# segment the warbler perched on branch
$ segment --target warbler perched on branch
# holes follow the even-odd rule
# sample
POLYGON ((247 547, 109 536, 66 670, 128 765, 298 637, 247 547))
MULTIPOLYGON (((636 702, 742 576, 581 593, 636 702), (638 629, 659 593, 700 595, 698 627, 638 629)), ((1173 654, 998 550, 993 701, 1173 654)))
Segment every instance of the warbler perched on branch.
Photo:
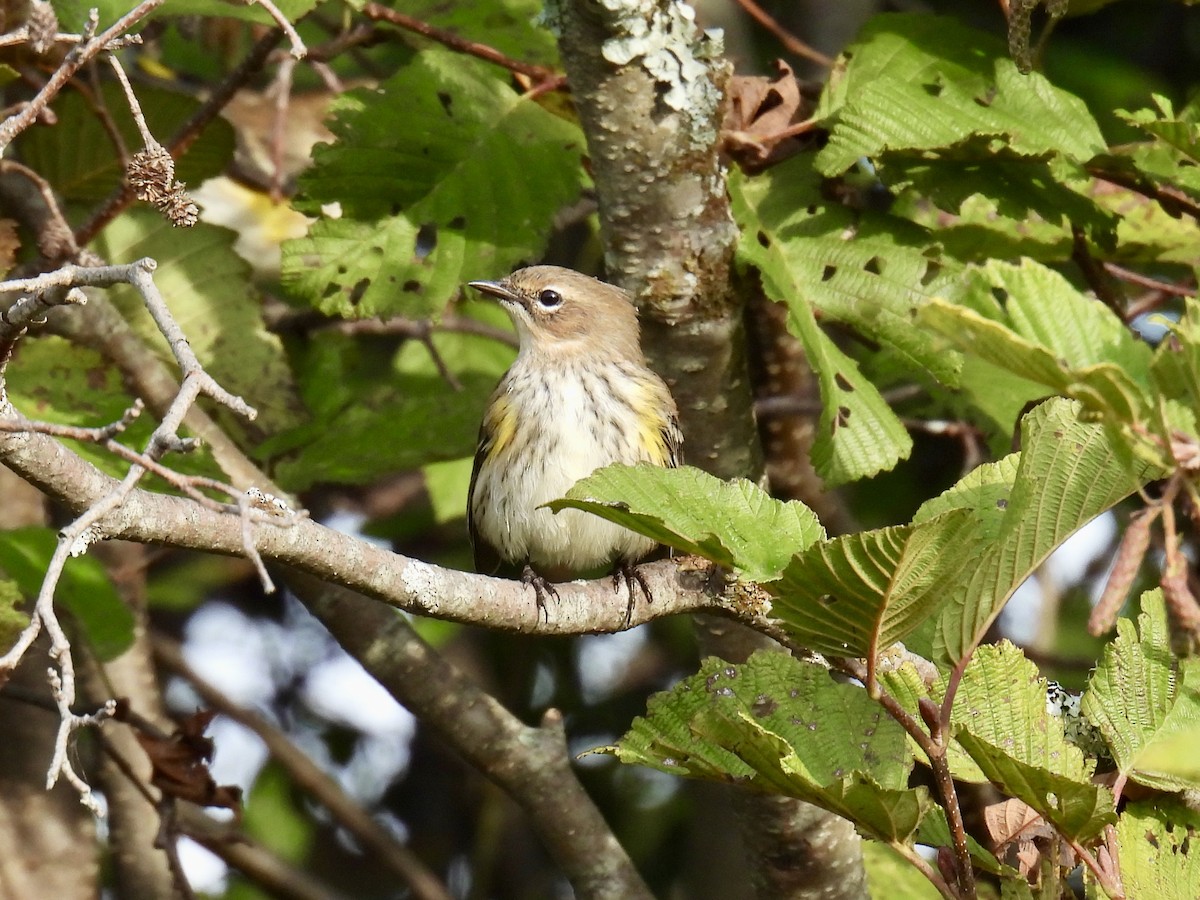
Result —
POLYGON ((649 462, 666 468, 680 465, 682 439, 675 402, 664 382, 647 365, 640 346, 636 309, 626 291, 571 270, 548 265, 520 269, 500 281, 474 281, 469 285, 499 302, 512 318, 519 338, 519 355, 487 402, 469 490, 468 520, 477 571, 493 575, 506 563, 522 568, 522 581, 534 587, 538 608, 548 618, 546 596, 559 596, 551 583, 615 566, 614 588, 623 576, 630 596, 627 622, 632 618, 634 583, 651 600, 649 590, 634 566, 657 547, 655 541, 583 511, 567 509, 555 514, 541 505, 563 496, 577 481, 608 464, 649 462))

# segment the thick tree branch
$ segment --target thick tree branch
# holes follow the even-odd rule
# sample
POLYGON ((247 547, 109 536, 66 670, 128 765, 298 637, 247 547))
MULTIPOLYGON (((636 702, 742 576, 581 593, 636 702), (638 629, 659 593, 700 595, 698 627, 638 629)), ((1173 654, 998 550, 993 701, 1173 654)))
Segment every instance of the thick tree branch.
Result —
MULTIPOLYGON (((559 585, 560 602, 550 607, 549 622, 541 621, 531 593, 519 582, 455 571, 407 558, 305 519, 289 525, 263 521, 250 525, 255 546, 265 560, 285 565, 322 579, 334 581, 407 612, 523 633, 578 634, 619 631, 627 627, 628 592, 623 583, 616 591, 610 579, 559 585)), ((206 508, 192 500, 133 489, 121 504, 95 522, 101 536, 241 556, 243 518, 234 511, 224 512, 206 508)), ((45 434, 0 432, 0 461, 71 510, 86 509, 109 494, 120 484, 45 434)), ((655 602, 649 605, 638 597, 630 627, 665 615, 701 611, 735 614, 722 598, 710 594, 698 576, 680 571, 673 561, 643 566, 655 602)))

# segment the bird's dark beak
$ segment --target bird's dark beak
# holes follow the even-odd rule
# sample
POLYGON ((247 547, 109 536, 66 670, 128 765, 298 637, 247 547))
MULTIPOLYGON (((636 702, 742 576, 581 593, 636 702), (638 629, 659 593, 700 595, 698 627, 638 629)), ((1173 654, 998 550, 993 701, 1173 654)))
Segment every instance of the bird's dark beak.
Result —
POLYGON ((519 299, 516 294, 503 282, 485 281, 472 281, 467 285, 486 295, 491 296, 503 301, 515 302, 519 299))

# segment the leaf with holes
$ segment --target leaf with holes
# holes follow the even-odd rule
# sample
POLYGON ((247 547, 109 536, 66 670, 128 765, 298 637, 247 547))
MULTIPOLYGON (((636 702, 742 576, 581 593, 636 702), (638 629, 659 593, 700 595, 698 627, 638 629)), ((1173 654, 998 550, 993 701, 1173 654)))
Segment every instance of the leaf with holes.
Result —
MULTIPOLYGON (((934 353, 933 343, 910 324, 915 295, 907 282, 891 280, 916 276, 923 265, 888 239, 873 248, 825 237, 829 223, 813 225, 815 237, 808 239, 790 233, 786 239, 768 228, 785 225, 771 216, 779 197, 765 178, 750 182, 731 178, 735 213, 743 232, 738 256, 759 268, 768 295, 789 306, 788 329, 799 338, 819 381, 822 400, 821 421, 813 442, 812 460, 817 473, 831 486, 867 477, 891 468, 911 453, 912 439, 874 385, 860 371, 858 365, 821 330, 812 311, 824 302, 875 338, 885 334, 895 350, 915 365, 930 365, 949 378, 955 365, 943 354, 934 353), (843 286, 834 261, 865 252, 871 257, 858 259, 849 283, 843 286), (887 278, 882 276, 884 254, 890 259, 887 278), (883 244, 898 252, 888 254, 883 244)), ((789 174, 803 178, 807 170, 788 163, 771 171, 786 192, 789 174)))
MULTIPOLYGON (((905 220, 869 210, 858 211, 826 198, 809 155, 800 155, 752 179, 733 172, 730 182, 734 213, 742 232, 738 255, 761 270, 769 294, 799 315, 803 304, 891 348, 910 369, 927 371, 945 383, 954 384, 959 364, 957 354, 947 354, 943 344, 913 325, 916 312, 932 295, 928 289, 936 275, 944 275, 943 262, 927 231, 905 220)), ((804 341, 798 324, 789 326, 804 341)))
POLYGON ((1117 841, 1121 876, 1126 896, 1130 898, 1152 898, 1156 900, 1195 900, 1200 877, 1200 816, 1194 808, 1180 801, 1162 798, 1152 802, 1134 803, 1125 808, 1117 822, 1117 841))
POLYGON ((320 217, 306 237, 284 245, 283 279, 290 293, 324 312, 347 317, 383 315, 428 316, 440 312, 466 279, 496 276, 538 256, 551 231, 555 214, 577 196, 586 181, 581 165, 586 143, 578 127, 515 93, 492 66, 432 47, 378 88, 354 90, 337 101, 329 126, 339 140, 316 150, 314 166, 300 178, 300 208, 320 217))
POLYGON ((745 664, 735 665, 713 658, 705 660, 699 673, 649 700, 646 718, 638 718, 616 746, 598 749, 626 762, 651 766, 665 772, 711 780, 742 782, 758 789, 798 797, 851 819, 863 830, 884 840, 907 841, 930 806, 926 791, 906 788, 912 764, 903 730, 857 687, 832 680, 827 670, 780 653, 759 650, 745 664))
POLYGON ((896 151, 932 151, 952 147, 974 136, 990 136, 1013 152, 1024 155, 1059 154, 1083 164, 1107 146, 1096 122, 1080 99, 1054 86, 1041 73, 1020 74, 1000 41, 950 18, 919 14, 876 15, 842 56, 843 65, 835 68, 816 115, 830 131, 829 141, 817 156, 817 169, 828 176, 844 173, 864 157, 873 158, 896 151))

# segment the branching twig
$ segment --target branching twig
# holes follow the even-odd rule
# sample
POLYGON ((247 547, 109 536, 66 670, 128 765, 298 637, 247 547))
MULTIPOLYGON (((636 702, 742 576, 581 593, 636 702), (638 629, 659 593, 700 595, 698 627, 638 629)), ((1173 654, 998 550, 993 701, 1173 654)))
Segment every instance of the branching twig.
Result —
MULTIPOLYGON (((283 37, 283 31, 276 29, 269 32, 258 41, 243 60, 212 93, 201 107, 163 145, 174 159, 182 156, 208 124, 216 118, 240 88, 259 72, 283 37)), ((82 246, 87 244, 110 222, 130 205, 135 197, 132 187, 123 183, 101 205, 75 232, 76 241, 82 246)))
POLYGON ((63 62, 33 99, 15 113, 0 123, 0 155, 14 138, 31 125, 81 67, 102 52, 113 49, 114 41, 162 4, 166 0, 143 0, 100 35, 93 37, 89 33, 94 27, 94 20, 90 20, 90 28, 83 33, 81 40, 67 55, 63 62))
MULTIPOLYGON (((80 287, 128 283, 136 289, 171 349, 184 376, 178 392, 148 441, 143 456, 153 466, 165 453, 187 448, 188 444, 177 435, 184 416, 200 395, 206 395, 250 419, 256 412, 240 398, 228 393, 202 368, 153 281, 154 260, 143 259, 129 265, 88 268, 71 264, 41 276, 0 283, 0 292, 26 294, 8 309, 0 335, 0 345, 7 351, 41 310, 81 297, 80 287)), ((63 528, 41 585, 29 623, 10 650, 0 660, 0 678, 15 668, 40 632, 44 630, 50 639, 50 655, 59 668, 49 670, 52 690, 60 715, 60 728, 47 780, 51 785, 62 775, 78 790, 82 801, 95 811, 90 789, 69 765, 67 747, 70 736, 79 727, 99 721, 94 717, 78 717, 70 710, 76 695, 75 672, 70 642, 57 617, 53 601, 67 558, 85 553, 92 542, 105 537, 101 522, 128 499, 150 467, 134 461, 123 479, 92 500, 72 523, 63 528)), ((136 412, 130 411, 119 423, 78 436, 101 438, 106 443, 115 443, 112 438, 136 412)), ((0 389, 0 418, 21 424, 21 419, 0 389)), ((33 432, 21 431, 20 439, 33 439, 33 432)), ((242 519, 248 518, 248 507, 242 506, 242 519)))

